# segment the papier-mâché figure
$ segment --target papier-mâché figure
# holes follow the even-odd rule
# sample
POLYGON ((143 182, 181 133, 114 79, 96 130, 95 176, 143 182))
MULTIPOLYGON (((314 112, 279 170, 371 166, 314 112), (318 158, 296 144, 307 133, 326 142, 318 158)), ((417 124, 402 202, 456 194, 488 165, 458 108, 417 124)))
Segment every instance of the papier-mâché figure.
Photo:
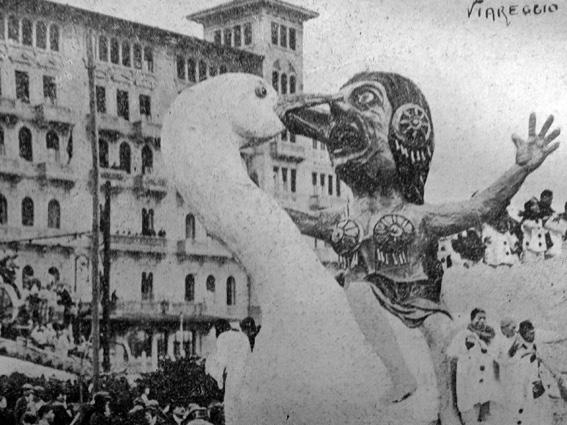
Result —
POLYGON ((516 149, 516 162, 491 186, 465 201, 435 205, 424 203, 424 189, 434 149, 434 130, 428 103, 418 87, 410 80, 397 74, 380 72, 362 72, 350 79, 337 94, 326 97, 330 108, 312 107, 318 98, 325 104, 325 96, 302 94, 296 96, 297 105, 304 101, 311 105, 287 112, 283 120, 291 132, 316 139, 326 145, 338 176, 353 192, 354 200, 349 209, 349 216, 346 220, 341 211, 323 211, 312 213, 287 210, 303 234, 329 241, 338 254, 346 258, 349 266, 341 276, 352 311, 367 340, 389 369, 393 384, 388 399, 395 402, 408 398, 416 389, 416 381, 405 364, 393 331, 385 315, 393 314, 409 327, 419 327, 423 332, 430 348, 437 375, 442 423, 458 423, 450 387, 449 364, 444 354, 450 314, 443 306, 441 295, 442 267, 437 258, 437 242, 440 237, 451 235, 496 217, 503 211, 528 175, 540 166, 548 155, 558 148, 558 143, 551 143, 559 134, 558 128, 547 135, 554 118, 550 116, 537 134, 535 114, 530 115, 528 139, 512 136, 516 149))

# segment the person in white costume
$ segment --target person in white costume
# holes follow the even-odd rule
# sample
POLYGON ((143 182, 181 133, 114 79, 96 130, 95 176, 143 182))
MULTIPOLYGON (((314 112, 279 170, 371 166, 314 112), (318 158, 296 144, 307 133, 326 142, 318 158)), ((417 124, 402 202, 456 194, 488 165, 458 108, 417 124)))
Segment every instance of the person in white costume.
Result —
POLYGON ((519 263, 519 258, 515 252, 518 241, 517 237, 510 232, 507 216, 506 214, 492 225, 485 223, 482 230, 483 241, 486 247, 484 258, 484 262, 489 265, 495 267, 503 265, 511 266, 519 263))
POLYGON ((547 230, 552 243, 545 253, 545 258, 557 257, 561 255, 562 250, 562 246, 565 234, 567 231, 567 219, 564 214, 555 214, 550 218, 548 219, 544 226, 545 230, 547 230))
POLYGON ((523 233, 522 250, 522 262, 527 263, 537 262, 544 258, 544 254, 546 250, 545 232, 541 218, 539 218, 540 213, 539 208, 538 201, 536 198, 532 198, 524 204, 524 211, 520 214, 522 217, 521 228, 523 233))
POLYGON ((217 336, 216 349, 213 355, 208 358, 206 362, 206 372, 216 380, 220 389, 224 387, 225 391, 224 404, 225 414, 231 414, 234 407, 234 401, 237 400, 239 387, 245 367, 246 362, 251 352, 249 340, 242 332, 231 328, 227 320, 220 319, 215 323, 215 327, 217 336))
POLYGON ((456 391, 457 397, 457 405, 465 425, 481 423, 490 415, 490 403, 497 399, 498 386, 496 381, 494 364, 496 356, 496 348, 493 340, 495 335, 494 329, 486 324, 486 314, 484 310, 476 308, 471 313, 471 321, 467 328, 459 332, 454 338, 447 350, 448 355, 457 359, 456 391))

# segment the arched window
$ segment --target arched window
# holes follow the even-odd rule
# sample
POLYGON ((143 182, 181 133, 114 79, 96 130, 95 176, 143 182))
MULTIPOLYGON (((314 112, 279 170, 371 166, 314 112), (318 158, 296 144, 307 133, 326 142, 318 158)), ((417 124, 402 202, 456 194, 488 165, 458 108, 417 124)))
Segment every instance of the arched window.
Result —
POLYGON ((26 265, 22 270, 22 285, 27 282, 27 280, 33 277, 34 276, 34 272, 33 268, 29 265, 26 265))
POLYGON ((131 150, 129 145, 127 142, 123 142, 120 144, 119 151, 120 169, 125 171, 128 173, 132 172, 131 171, 131 150))
POLYGON ((290 94, 294 94, 296 91, 296 79, 295 75, 290 75, 289 80, 289 92, 290 94))
POLYGON ((4 132, 2 127, 0 127, 0 156, 4 156, 6 154, 5 147, 4 136, 4 132))
POLYGON ((130 45, 128 41, 123 41, 122 44, 122 65, 125 66, 130 67, 131 65, 131 58, 130 45))
POLYGON ((46 145, 49 159, 53 162, 59 162, 59 138, 56 132, 52 130, 49 130, 46 136, 46 145))
POLYGON ((279 91, 279 74, 277 71, 273 71, 272 74, 272 85, 274 89, 274 90, 279 91))
POLYGON ((33 200, 28 197, 27 197, 22 200, 22 225, 25 226, 33 226, 34 224, 34 205, 33 200))
POLYGON ((152 301, 153 299, 153 273, 147 273, 143 272, 142 274, 141 287, 141 293, 142 301, 152 301))
POLYGON ((98 50, 99 56, 99 60, 102 61, 107 62, 108 60, 108 55, 109 51, 108 44, 108 38, 102 35, 100 36, 99 37, 98 50))
POLYGON ((142 210, 142 235, 146 236, 149 235, 150 224, 149 220, 149 216, 148 212, 145 208, 143 209, 142 210))
POLYGON ((189 239, 194 240, 195 238, 195 219, 193 215, 192 214, 188 214, 187 216, 186 214, 186 224, 185 222, 186 228, 186 239, 189 239))
POLYGON ((119 64, 119 43, 117 39, 113 37, 110 41, 110 61, 115 64, 119 64))
POLYGON ((33 161, 32 138, 31 131, 26 127, 22 127, 19 131, 19 143, 20 157, 27 161, 33 161))
POLYGON ((226 287, 227 305, 236 305, 236 286, 234 277, 231 276, 227 278, 226 287))
POLYGON ((282 73, 281 78, 281 94, 287 94, 287 75, 282 73))
POLYGON ((142 149, 142 174, 150 174, 152 173, 153 165, 153 152, 151 148, 147 145, 145 145, 142 149))
POLYGON ((6 197, 2 194, 0 194, 0 225, 7 224, 8 216, 7 205, 7 201, 6 197))
POLYGON ((23 45, 32 46, 33 42, 33 26, 32 22, 28 19, 27 18, 23 18, 21 22, 22 28, 22 43, 23 45))
POLYGON ((52 228, 59 229, 60 227, 60 205, 58 201, 56 200, 51 200, 48 204, 48 228, 52 228))
POLYGON ((8 17, 8 38, 11 40, 19 42, 19 21, 17 17, 13 15, 12 15, 8 17))
POLYGON ((133 49, 134 63, 134 67, 137 69, 142 69, 142 49, 141 45, 137 44, 134 44, 133 49))
POLYGON ((54 51, 59 51, 59 27, 55 24, 51 24, 50 27, 49 33, 50 45, 50 49, 54 51))
POLYGON ((43 49, 46 49, 47 45, 47 28, 46 24, 42 21, 38 21, 36 24, 36 47, 43 49))
POLYGON ((215 279, 213 275, 209 275, 207 278, 206 283, 206 290, 210 292, 215 292, 215 279))
POLYGON ((101 138, 99 138, 99 159, 100 167, 103 168, 108 168, 109 166, 109 146, 107 141, 101 138))
POLYGON ((185 279, 185 301, 188 302, 194 302, 195 298, 195 282, 194 275, 192 274, 188 274, 185 279))

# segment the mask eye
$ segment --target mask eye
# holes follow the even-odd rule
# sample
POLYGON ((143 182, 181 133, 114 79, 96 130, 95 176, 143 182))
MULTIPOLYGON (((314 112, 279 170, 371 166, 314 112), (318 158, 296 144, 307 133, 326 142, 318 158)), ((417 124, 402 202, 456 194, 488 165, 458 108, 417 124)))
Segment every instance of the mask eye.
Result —
POLYGON ((358 88, 353 91, 350 97, 352 103, 360 109, 367 110, 376 106, 382 106, 382 97, 373 87, 367 86, 363 86, 358 88))
POLYGON ((259 98, 265 98, 267 95, 267 90, 265 86, 264 85, 260 85, 256 87, 255 92, 256 96, 259 98))
POLYGON ((362 105, 368 105, 374 102, 376 98, 376 96, 373 92, 369 91, 365 91, 357 95, 357 103, 361 104, 362 105))

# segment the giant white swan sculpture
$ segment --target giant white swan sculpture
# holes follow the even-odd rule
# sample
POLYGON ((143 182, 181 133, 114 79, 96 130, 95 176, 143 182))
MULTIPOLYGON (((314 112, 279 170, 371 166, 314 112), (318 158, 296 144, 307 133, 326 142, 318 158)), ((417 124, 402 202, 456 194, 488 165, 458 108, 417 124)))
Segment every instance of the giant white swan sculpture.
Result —
MULTIPOLYGON (((371 353, 351 312, 343 291, 317 258, 285 211, 251 181, 242 164, 239 149, 244 146, 265 141, 285 129, 274 110, 281 105, 272 88, 262 78, 245 74, 225 74, 184 90, 173 103, 164 121, 162 132, 164 162, 169 166, 180 192, 210 233, 225 243, 254 279, 263 315, 262 330, 241 382, 225 390, 226 424, 306 425, 427 424, 433 419, 437 408, 435 401, 436 391, 430 386, 406 402, 386 407, 378 406, 378 401, 389 385, 387 374, 376 356, 371 353)), ((413 354, 424 359, 419 368, 426 370, 429 366, 427 348, 411 343, 413 354)), ((411 339, 413 335, 401 326, 401 338, 411 339)))

